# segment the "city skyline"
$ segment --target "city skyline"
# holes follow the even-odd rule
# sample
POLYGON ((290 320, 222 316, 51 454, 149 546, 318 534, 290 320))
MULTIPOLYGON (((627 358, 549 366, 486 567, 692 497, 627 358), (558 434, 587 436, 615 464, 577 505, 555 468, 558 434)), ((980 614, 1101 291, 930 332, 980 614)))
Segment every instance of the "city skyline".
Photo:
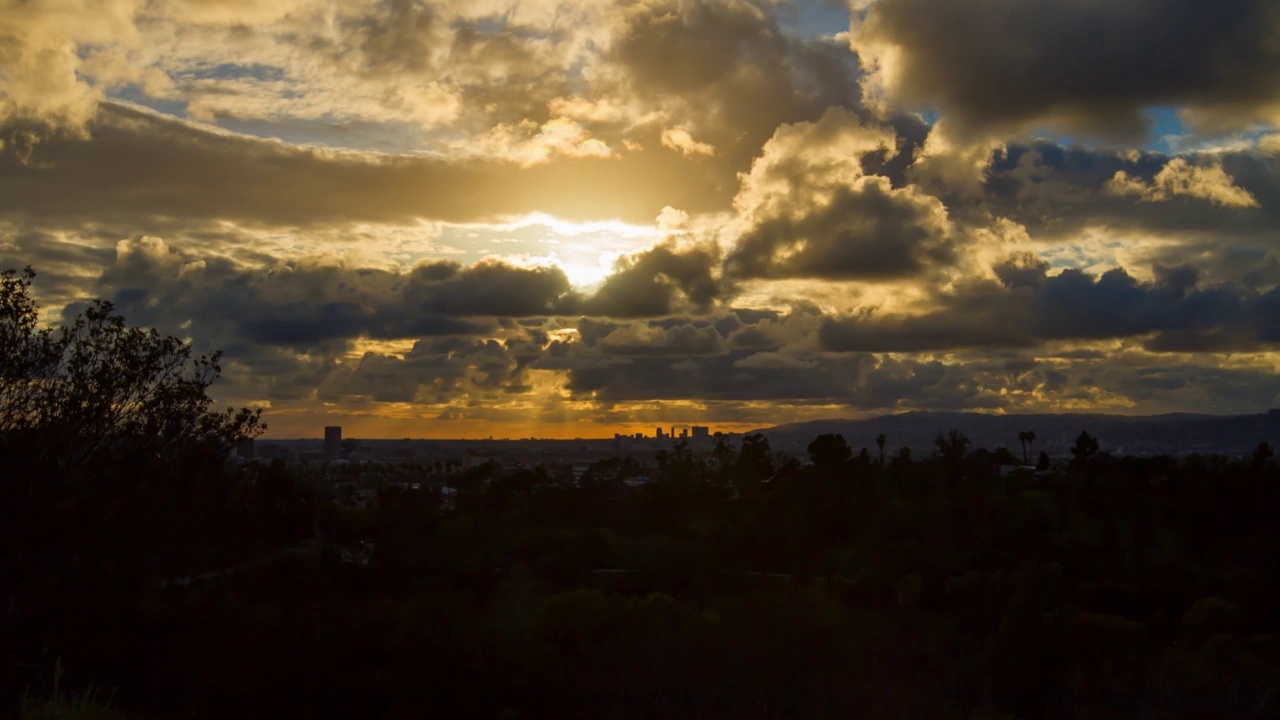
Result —
POLYGON ((200 353, 221 350, 223 378, 209 390, 218 403, 263 408, 268 438, 309 437, 329 425, 358 437, 612 437, 680 423, 740 432, 789 422, 923 410, 998 413, 1260 413, 1280 403, 1280 14, 1268 0, 1041 4, 1010 0, 558 0, 406 1, 126 0, 1 3, 7 23, 0 52, 0 268, 35 267, 34 291, 49 324, 73 317, 91 298, 109 299, 128 322, 184 338, 200 353))

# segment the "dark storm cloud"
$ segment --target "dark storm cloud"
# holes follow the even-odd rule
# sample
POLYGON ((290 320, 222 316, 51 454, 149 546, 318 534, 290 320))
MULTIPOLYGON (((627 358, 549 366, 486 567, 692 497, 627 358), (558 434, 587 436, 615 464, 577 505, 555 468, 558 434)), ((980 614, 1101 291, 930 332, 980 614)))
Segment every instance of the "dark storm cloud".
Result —
MULTIPOLYGON (((528 391, 525 370, 542 355, 546 333, 497 315, 507 313, 519 318, 540 314, 569 290, 560 270, 541 268, 524 269, 490 262, 467 266, 441 262, 419 266, 405 272, 289 262, 251 270, 218 258, 186 258, 155 237, 122 243, 115 263, 98 279, 98 294, 112 301, 130 323, 191 337, 198 352, 221 348, 228 377, 218 391, 237 397, 296 402, 308 400, 447 403, 464 397, 479 402, 528 391), (400 355, 370 350, 349 359, 358 340, 414 340, 413 349, 400 355), (503 342, 490 339, 495 333, 506 337, 503 342)), ((73 313, 82 306, 73 303, 66 311, 73 313)))
POLYGON ((570 369, 567 389, 575 395, 589 396, 603 403, 612 403, 651 400, 767 401, 822 402, 835 398, 848 398, 860 375, 859 369, 864 361, 854 357, 834 358, 822 365, 812 364, 796 367, 742 368, 734 364, 751 356, 754 351, 734 351, 724 355, 673 357, 632 357, 628 362, 598 363, 570 369))
MULTIPOLYGON (((872 353, 831 353, 729 348, 715 354, 616 357, 601 353, 601 347, 555 343, 534 367, 568 371, 567 388, 573 396, 609 406, 638 402, 696 400, 721 408, 724 419, 746 416, 750 402, 792 406, 833 406, 862 411, 917 409, 981 410, 1050 410, 1065 407, 1100 407, 1102 403, 1139 403, 1160 412, 1193 406, 1221 412, 1251 412, 1280 393, 1280 380, 1265 369, 1223 369, 1189 363, 1169 364, 1131 359, 1121 362, 1105 350, 1053 352, 1045 361, 1019 350, 986 349, 972 354, 953 353, 945 360, 919 356, 872 353)), ((783 326, 795 322, 808 329, 811 317, 793 314, 779 319, 783 326)))
POLYGON ((807 278, 831 280, 886 280, 917 276, 940 269, 955 260, 953 230, 946 207, 938 199, 912 186, 895 187, 892 178, 867 174, 867 167, 887 168, 902 152, 891 125, 865 121, 855 112, 831 107, 816 120, 780 126, 762 147, 749 172, 742 174, 734 206, 744 223, 724 263, 727 278, 807 278))
POLYGON ((438 338, 418 341, 403 357, 367 352, 355 365, 332 372, 318 390, 319 399, 340 401, 354 397, 365 397, 381 402, 446 404, 464 395, 483 397, 506 393, 510 389, 521 385, 523 370, 508 348, 498 341, 467 338, 438 338))
POLYGON ((123 243, 115 263, 99 279, 99 291, 118 305, 130 321, 173 331, 188 324, 202 342, 241 341, 265 345, 321 346, 360 338, 393 339, 475 334, 493 327, 493 317, 532 317, 555 311, 561 302, 570 302, 568 281, 560 269, 541 267, 525 269, 488 261, 465 267, 447 261, 420 265, 406 272, 300 263, 246 270, 219 259, 187 260, 155 237, 123 243))
POLYGON ((582 303, 583 311, 590 315, 621 318, 660 316, 685 311, 704 312, 729 292, 728 284, 719 277, 719 250, 714 246, 679 247, 672 242, 667 242, 638 254, 622 258, 596 292, 582 303))
POLYGON ((823 318, 813 308, 803 307, 786 314, 735 312, 704 320, 677 320, 603 324, 583 319, 579 324, 581 343, 553 343, 533 368, 567 370, 567 388, 575 397, 588 398, 605 405, 656 400, 696 400, 714 403, 776 402, 803 405, 841 405, 853 408, 936 407, 959 408, 996 407, 1011 401, 989 391, 998 382, 1044 385, 1043 375, 1051 370, 1035 364, 1020 366, 1010 363, 968 366, 863 353, 828 353, 813 349, 801 349, 823 318), (755 343, 733 342, 742 337, 755 337, 755 343))
POLYGON ((331 340, 347 340, 360 337, 391 338, 479 333, 484 329, 483 325, 435 315, 416 314, 389 322, 377 312, 353 303, 323 302, 319 303, 289 303, 263 308, 259 315, 244 319, 241 331, 244 338, 255 343, 294 346, 313 346, 331 340))
POLYGON ((84 291, 86 267, 93 268, 109 265, 113 258, 112 240, 101 238, 99 243, 68 243, 53 232, 15 227, 0 223, 0 269, 20 269, 30 264, 39 274, 38 290, 41 303, 48 307, 62 305, 82 295, 84 291))
POLYGON ((624 357, 641 356, 705 356, 722 354, 725 350, 724 339, 714 326, 696 327, 692 324, 687 323, 668 328, 653 324, 638 333, 630 326, 615 330, 597 342, 596 346, 605 354, 624 357))
POLYGON ((564 272, 556 267, 541 266, 525 269, 497 262, 482 262, 465 268, 455 263, 442 261, 416 266, 399 288, 404 306, 442 315, 470 316, 530 317, 563 312, 570 287, 564 272))
POLYGON ((1280 93, 1280 7, 1269 0, 1133 0, 1122 2, 1082 0, 1030 3, 1019 0, 877 0, 867 11, 864 22, 854 24, 851 45, 868 64, 879 64, 890 95, 907 103, 935 107, 964 130, 1053 122, 1067 128, 1105 134, 1138 134, 1146 129, 1143 108, 1162 105, 1177 106, 1200 112, 1208 122, 1243 128, 1258 120, 1272 120, 1280 93))
POLYGON ((1076 147, 1064 148, 1044 140, 1026 144, 1014 144, 994 156, 985 181, 987 203, 982 209, 1017 220, 1039 236, 1068 238, 1086 227, 1101 225, 1122 229, 1140 229, 1165 233, 1209 233, 1219 240, 1247 240, 1273 234, 1280 220, 1280 157, 1268 157, 1249 150, 1192 154, 1174 157, 1158 153, 1122 152, 1076 147), (1146 196, 1119 190, 1125 185, 1146 190, 1146 196))
MULTIPOLYGON (((675 122, 686 124, 696 138, 710 142, 716 149, 715 160, 731 172, 717 176, 721 183, 733 183, 733 170, 743 170, 778 125, 812 119, 831 106, 860 107, 856 59, 843 43, 824 38, 802 39, 785 35, 768 3, 743 0, 660 0, 634 4, 626 10, 624 24, 615 39, 611 58, 625 73, 626 90, 647 103, 671 106, 675 122)), ((723 186, 731 196, 733 187, 723 186)))
POLYGON ((1164 154, 1061 147, 1041 141, 1011 146, 994 157, 986 177, 984 201, 977 205, 943 194, 943 198, 965 224, 979 225, 992 216, 1009 218, 1024 226, 1041 248, 1074 247, 1084 234, 1104 241, 1135 236, 1160 240, 1131 250, 1129 261, 1170 267, 1194 263, 1205 282, 1238 283, 1263 291, 1280 282, 1280 157, 1249 149, 1170 156, 1164 154))
POLYGON ((867 178, 852 186, 838 187, 829 202, 804 214, 777 216, 760 221, 741 237, 725 263, 728 274, 745 278, 798 278, 882 280, 913 276, 955 259, 941 205, 905 190, 894 190, 886 178, 867 178))
MULTIPOLYGON (((623 358, 602 356, 603 345, 590 348, 567 344, 534 366, 568 370, 567 388, 573 395, 607 404, 665 400, 695 399, 712 403, 766 402, 799 405, 836 405, 857 409, 931 408, 982 409, 1013 406, 1015 397, 998 393, 1000 387, 1026 392, 1067 382, 1056 370, 1033 362, 942 362, 928 359, 896 358, 868 353, 833 354, 772 349, 725 347, 713 354, 689 352, 683 355, 634 355, 623 358)), ((803 314, 776 318, 782 326, 795 322, 807 331, 812 319, 803 314)), ((770 332, 774 337, 789 334, 786 329, 770 332)), ((764 330, 751 325, 737 331, 764 330)), ((715 323, 705 327, 703 332, 713 332, 715 323)), ((658 336, 665 343, 669 338, 665 334, 658 336)))
POLYGON ((1197 275, 1185 268, 1159 270, 1155 282, 1140 282, 1119 267, 1096 276, 1070 268, 1050 277, 1046 265, 1031 257, 1021 257, 995 267, 1002 283, 976 282, 942 298, 940 309, 918 315, 881 316, 874 312, 826 321, 819 332, 824 348, 849 352, 909 352, 966 348, 1034 346, 1051 341, 1135 338, 1155 352, 1206 352, 1251 351, 1275 346, 1280 340, 1280 288, 1261 293, 1235 283, 1193 288, 1197 275))
POLYGON ((1269 380, 1253 370, 1215 371, 1189 364, 1145 367, 1120 364, 1104 352, 1055 352, 1042 361, 1017 347, 1092 338, 1137 337, 1151 350, 1254 347, 1280 342, 1280 293, 1259 294, 1233 286, 1207 286, 1189 266, 1157 268, 1155 282, 1138 282, 1119 269, 1096 277, 1072 270, 1052 275, 1034 255, 1012 258, 995 269, 1002 282, 977 282, 959 289, 937 312, 911 319, 888 317, 830 318, 814 305, 799 304, 789 312, 738 309, 703 315, 644 320, 579 319, 576 336, 555 340, 546 332, 567 322, 481 316, 509 304, 541 308, 565 285, 544 271, 483 264, 466 267, 442 262, 399 272, 292 263, 250 271, 218 258, 185 258, 154 238, 122 243, 119 256, 98 285, 131 321, 192 335, 199 349, 224 348, 231 384, 221 387, 237 396, 294 402, 486 404, 536 391, 545 371, 562 372, 569 397, 605 408, 639 402, 694 400, 725 408, 765 403, 875 410, 910 408, 1015 409, 1068 400, 1086 403, 1102 392, 1149 403, 1214 402, 1229 409, 1246 407, 1248 394, 1266 391, 1269 380), (371 350, 351 359, 356 338, 415 338, 412 350, 395 353, 371 350), (913 357, 887 353, 919 349, 927 354, 913 357), (931 348, 948 353, 946 360, 928 357, 931 348))

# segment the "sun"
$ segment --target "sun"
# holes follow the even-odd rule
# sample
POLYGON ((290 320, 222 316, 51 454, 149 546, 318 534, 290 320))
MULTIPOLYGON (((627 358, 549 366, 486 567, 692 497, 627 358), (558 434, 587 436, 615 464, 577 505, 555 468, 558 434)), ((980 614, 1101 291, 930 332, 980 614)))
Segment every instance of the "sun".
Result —
POLYGON ((493 253, 491 257, 522 266, 553 265, 561 269, 573 287, 578 290, 590 290, 600 285, 613 271, 616 260, 620 257, 646 250, 665 238, 665 231, 657 225, 638 225, 615 220, 571 221, 541 213, 534 213, 494 224, 468 226, 471 231, 479 230, 505 237, 503 251, 493 253))
POLYGON ((554 264, 562 270, 572 286, 579 290, 590 290, 600 285, 612 271, 612 262, 606 263, 603 257, 600 262, 595 264, 555 261, 554 264))

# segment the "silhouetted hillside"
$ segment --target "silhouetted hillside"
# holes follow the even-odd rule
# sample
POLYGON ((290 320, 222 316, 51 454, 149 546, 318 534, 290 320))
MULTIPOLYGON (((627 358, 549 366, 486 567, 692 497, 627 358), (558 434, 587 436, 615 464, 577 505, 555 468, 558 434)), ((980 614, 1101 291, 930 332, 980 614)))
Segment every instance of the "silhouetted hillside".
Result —
POLYGON ((1063 456, 1082 430, 1098 438, 1104 451, 1139 454, 1210 452, 1247 455, 1261 440, 1276 444, 1280 439, 1280 409, 1265 414, 1230 416, 1184 413, 1149 416, 1124 416, 1100 414, 1023 414, 1003 415, 945 412, 912 412, 861 420, 834 419, 788 424, 760 430, 778 448, 800 448, 815 436, 827 433, 842 434, 853 448, 876 448, 875 437, 884 432, 889 448, 912 447, 918 451, 932 448, 934 439, 940 430, 956 428, 963 432, 979 447, 1009 447, 1017 453, 1020 448, 1018 433, 1027 430, 1036 432, 1035 450, 1063 456))

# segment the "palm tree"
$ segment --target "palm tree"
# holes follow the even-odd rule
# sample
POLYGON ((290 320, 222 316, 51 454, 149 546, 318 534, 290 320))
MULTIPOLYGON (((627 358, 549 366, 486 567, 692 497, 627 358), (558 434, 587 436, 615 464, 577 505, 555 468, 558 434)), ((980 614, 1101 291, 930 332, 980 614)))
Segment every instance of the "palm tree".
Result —
POLYGON ((876 436, 876 442, 879 448, 879 461, 880 465, 884 465, 884 449, 886 442, 886 437, 882 432, 876 436))
POLYGON ((1036 438, 1036 433, 1033 431, 1026 431, 1026 438, 1027 447, 1026 458, 1026 464, 1030 464, 1029 458, 1034 450, 1034 442, 1036 438))
POLYGON ((1029 433, 1025 431, 1019 431, 1018 437, 1023 450, 1024 458, 1024 465, 1029 463, 1028 436, 1029 433))

